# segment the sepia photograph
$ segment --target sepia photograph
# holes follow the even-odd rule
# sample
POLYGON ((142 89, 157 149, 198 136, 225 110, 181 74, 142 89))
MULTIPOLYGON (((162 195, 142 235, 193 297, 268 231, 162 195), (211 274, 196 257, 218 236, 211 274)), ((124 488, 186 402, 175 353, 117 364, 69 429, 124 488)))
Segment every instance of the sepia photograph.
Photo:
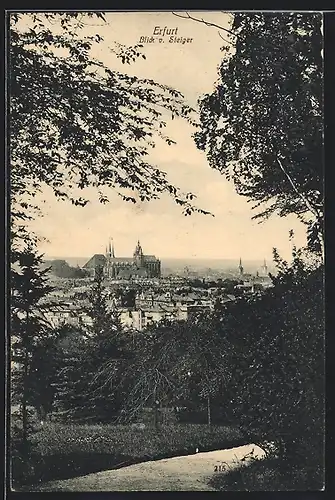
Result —
POLYGON ((325 485, 324 151, 324 16, 322 12, 274 11, 7 11, 6 64, 9 206, 9 318, 6 337, 8 357, 8 473, 12 492, 225 491, 324 491, 325 485))

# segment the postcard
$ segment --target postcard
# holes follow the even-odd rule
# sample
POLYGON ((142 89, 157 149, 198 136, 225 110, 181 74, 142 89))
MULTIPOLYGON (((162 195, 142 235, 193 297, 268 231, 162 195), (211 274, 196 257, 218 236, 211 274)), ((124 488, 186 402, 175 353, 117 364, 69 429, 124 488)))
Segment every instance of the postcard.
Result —
POLYGON ((7 337, 10 397, 8 422, 10 458, 8 465, 12 490, 29 492, 142 491, 272 491, 324 489, 324 309, 323 16, 321 12, 148 11, 66 12, 8 11, 7 74, 10 200, 10 324, 7 337))

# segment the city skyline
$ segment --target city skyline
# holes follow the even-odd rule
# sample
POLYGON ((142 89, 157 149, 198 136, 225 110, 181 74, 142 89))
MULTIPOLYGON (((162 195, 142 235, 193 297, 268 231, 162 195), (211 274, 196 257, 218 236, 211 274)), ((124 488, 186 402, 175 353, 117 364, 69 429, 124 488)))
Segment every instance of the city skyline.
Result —
MULTIPOLYGON (((254 259, 243 258, 243 256, 238 256, 234 258, 225 258, 227 259, 217 258, 191 257, 180 258, 176 257, 156 256, 161 262, 163 269, 174 265, 179 268, 182 267, 204 267, 211 268, 218 270, 236 269, 238 272, 240 259, 244 267, 249 268, 262 267, 265 261, 269 268, 274 268, 275 266, 273 259, 268 259, 261 257, 254 259)), ((49 261, 64 260, 70 265, 82 267, 90 260, 91 256, 57 255, 48 255, 44 254, 44 261, 49 262, 49 261)), ((130 257, 134 253, 130 251, 123 256, 130 257)), ((94 255, 105 255, 105 251, 95 253, 94 255)), ((119 259, 123 255, 115 253, 115 257, 119 259)))
MULTIPOLYGON (((104 255, 111 254, 116 258, 126 254, 130 256, 131 254, 132 256, 135 248, 136 251, 136 247, 139 243, 143 248, 142 242, 140 238, 134 238, 133 248, 128 248, 128 251, 124 252, 117 252, 117 242, 115 242, 115 237, 111 236, 106 240, 106 244, 100 248, 100 251, 96 251, 93 255, 99 254, 104 255)), ((201 260, 228 260, 241 259, 241 256, 237 256, 231 257, 226 259, 218 257, 213 259, 199 256, 195 257, 174 257, 162 256, 162 258, 169 259, 188 259, 186 258, 201 260)), ((78 257, 81 258, 85 258, 88 256, 84 255, 82 257, 74 255, 67 255, 68 258, 74 258, 78 257)), ((264 260, 265 257, 260 257, 255 259, 246 259, 249 260, 264 260)), ((53 258, 64 257, 67 257, 63 255, 57 256, 49 255, 53 258)), ((46 257, 50 257, 47 254, 46 257)))

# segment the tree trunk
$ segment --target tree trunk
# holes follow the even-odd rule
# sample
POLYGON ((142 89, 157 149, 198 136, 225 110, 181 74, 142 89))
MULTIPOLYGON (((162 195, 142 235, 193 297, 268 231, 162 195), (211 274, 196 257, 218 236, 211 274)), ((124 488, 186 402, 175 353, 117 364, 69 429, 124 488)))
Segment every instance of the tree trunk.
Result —
POLYGON ((155 428, 157 431, 159 427, 158 414, 158 408, 156 404, 155 405, 154 418, 154 422, 155 428))
POLYGON ((157 431, 159 427, 158 412, 157 394, 157 392, 156 387, 155 386, 154 393, 154 426, 157 431))
POLYGON ((161 424, 164 426, 166 423, 166 411, 165 413, 163 403, 164 402, 160 401, 159 410, 161 417, 160 416, 161 424))
POLYGON ((29 359, 27 350, 25 350, 24 358, 23 377, 22 403, 22 439, 23 449, 25 449, 27 444, 28 438, 28 419, 27 398, 27 394, 28 372, 28 365, 29 359))
POLYGON ((46 421, 48 415, 48 411, 45 405, 40 405, 37 410, 38 412, 38 417, 40 421, 46 421))
POLYGON ((208 395, 207 398, 207 418, 208 428, 211 429, 211 404, 210 395, 208 395))

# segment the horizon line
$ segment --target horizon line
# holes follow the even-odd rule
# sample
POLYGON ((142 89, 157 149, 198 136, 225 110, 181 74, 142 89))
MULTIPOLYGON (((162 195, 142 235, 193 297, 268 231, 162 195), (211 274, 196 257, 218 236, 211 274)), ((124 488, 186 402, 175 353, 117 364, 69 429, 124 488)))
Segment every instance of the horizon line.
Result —
MULTIPOLYGON (((189 256, 185 257, 179 256, 181 257, 173 256, 164 256, 159 258, 159 260, 169 260, 167 259, 176 260, 183 260, 188 259, 197 260, 235 260, 239 261, 240 257, 244 262, 251 261, 264 261, 264 257, 254 258, 246 258, 238 256, 239 257, 199 257, 189 256)), ((71 255, 66 256, 62 255, 60 256, 43 254, 43 258, 52 258, 53 260, 62 259, 64 260, 68 258, 73 259, 89 259, 92 257, 84 256, 69 256, 71 255)), ((105 255, 103 254, 93 254, 96 255, 105 255)), ((272 257, 270 260, 273 261, 272 257)))

